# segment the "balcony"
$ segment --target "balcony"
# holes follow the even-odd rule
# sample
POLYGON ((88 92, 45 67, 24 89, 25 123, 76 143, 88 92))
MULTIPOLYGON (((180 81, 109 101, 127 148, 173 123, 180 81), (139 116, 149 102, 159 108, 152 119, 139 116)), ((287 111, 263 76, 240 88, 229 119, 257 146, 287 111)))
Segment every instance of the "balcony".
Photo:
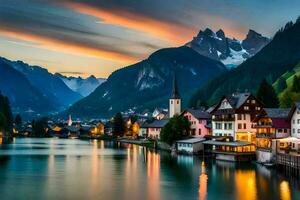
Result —
POLYGON ((257 132, 256 134, 256 138, 267 138, 272 139, 276 138, 276 137, 275 133, 261 133, 257 132))
POLYGON ((234 116, 228 115, 230 116, 226 115, 225 116, 223 115, 217 115, 219 116, 215 116, 211 119, 214 121, 234 121, 235 120, 234 116))

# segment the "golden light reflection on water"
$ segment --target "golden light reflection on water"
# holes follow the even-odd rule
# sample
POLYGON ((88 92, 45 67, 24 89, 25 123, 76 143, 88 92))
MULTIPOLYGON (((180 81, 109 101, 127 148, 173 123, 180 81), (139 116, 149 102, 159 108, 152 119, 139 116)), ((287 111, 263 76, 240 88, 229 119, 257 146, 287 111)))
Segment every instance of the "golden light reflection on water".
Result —
MULTIPOLYGON (((96 140, 95 139, 92 143, 92 148, 91 165, 91 173, 90 175, 91 185, 90 189, 91 193, 96 193, 99 189, 99 173, 101 173, 101 169, 99 168, 98 151, 98 141, 96 140)), ((100 146, 104 144, 104 142, 99 140, 100 146)))
POLYGON ((160 154, 149 151, 147 151, 147 186, 148 186, 147 190, 149 199, 154 199, 152 200, 160 199, 160 154))
POLYGON ((286 181, 282 181, 280 184, 280 199, 283 200, 291 200, 291 193, 289 183, 286 181))
POLYGON ((208 177, 206 173, 206 167, 204 161, 202 161, 201 168, 201 173, 199 177, 199 200, 205 200, 207 197, 207 187, 208 177))
POLYGON ((255 171, 249 170, 236 170, 235 175, 235 180, 237 196, 237 199, 250 200, 256 200, 257 198, 257 197, 256 176, 255 171))

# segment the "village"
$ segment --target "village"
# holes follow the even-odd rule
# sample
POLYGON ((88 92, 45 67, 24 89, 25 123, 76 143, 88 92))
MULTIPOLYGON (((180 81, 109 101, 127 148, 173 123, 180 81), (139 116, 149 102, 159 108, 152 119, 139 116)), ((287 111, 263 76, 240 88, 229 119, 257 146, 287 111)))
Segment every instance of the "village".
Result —
MULTIPOLYGON (((129 115, 121 115, 125 127, 124 134, 114 135, 114 118, 105 121, 97 120, 93 120, 84 122, 78 121, 72 121, 71 115, 67 121, 55 122, 48 120, 45 132, 48 137, 66 138, 95 139, 103 139, 114 140, 122 142, 139 144, 158 149, 167 150, 177 153, 181 153, 191 155, 212 155, 215 159, 232 162, 255 161, 268 167, 277 166, 282 168, 286 168, 298 174, 300 171, 300 102, 294 102, 293 107, 289 109, 275 108, 264 108, 264 105, 253 95, 249 93, 237 93, 221 98, 218 103, 207 109, 194 109, 192 108, 181 110, 181 98, 178 89, 176 80, 174 76, 172 94, 169 100, 169 109, 155 109, 153 113, 135 116, 129 115), (189 133, 183 139, 177 140, 172 145, 168 145, 160 141, 161 137, 161 131, 174 116, 183 116, 189 121, 189 133)), ((15 136, 26 137, 33 136, 32 123, 26 123, 22 127, 14 128, 13 132, 15 136)))

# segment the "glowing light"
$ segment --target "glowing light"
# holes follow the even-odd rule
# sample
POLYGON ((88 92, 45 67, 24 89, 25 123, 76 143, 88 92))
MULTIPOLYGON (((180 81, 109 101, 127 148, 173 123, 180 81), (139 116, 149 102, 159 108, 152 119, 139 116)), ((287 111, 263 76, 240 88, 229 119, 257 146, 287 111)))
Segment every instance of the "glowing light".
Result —
POLYGON ((286 181, 282 181, 280 184, 280 196, 281 198, 279 199, 284 200, 291 200, 291 193, 289 185, 290 184, 286 181))

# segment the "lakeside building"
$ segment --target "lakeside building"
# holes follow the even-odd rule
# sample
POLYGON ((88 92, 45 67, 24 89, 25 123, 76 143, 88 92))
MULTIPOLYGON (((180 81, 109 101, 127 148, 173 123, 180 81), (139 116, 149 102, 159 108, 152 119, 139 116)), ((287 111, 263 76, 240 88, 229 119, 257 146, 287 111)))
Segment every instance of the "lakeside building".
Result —
POLYGON ((256 128, 257 129, 256 134, 256 151, 257 161, 261 163, 274 163, 276 159, 277 145, 277 139, 286 138, 290 136, 291 125, 288 116, 291 109, 269 108, 264 108, 260 115, 254 120, 257 123, 256 128))
POLYGON ((281 140, 279 140, 279 152, 283 153, 287 153, 300 156, 300 102, 295 102, 292 107, 288 115, 289 123, 290 121, 291 131, 291 137, 286 138, 281 140))
POLYGON ((199 152, 204 150, 203 140, 204 141, 206 140, 203 138, 199 138, 199 137, 197 138, 193 138, 187 139, 176 141, 176 147, 178 152, 180 153, 195 154, 199 153, 199 152))
POLYGON ((220 137, 224 136, 233 138, 233 140, 250 142, 255 144, 255 140, 256 132, 254 120, 262 110, 263 106, 261 102, 257 100, 255 96, 249 93, 235 93, 230 96, 222 97, 220 101, 216 105, 211 112, 212 118, 212 135, 220 137))
POLYGON ((200 137, 202 138, 206 136, 206 135, 210 135, 211 131, 211 115, 207 112, 200 109, 194 110, 196 109, 188 109, 184 111, 183 111, 182 115, 187 118, 191 125, 190 136, 195 137, 200 137))

